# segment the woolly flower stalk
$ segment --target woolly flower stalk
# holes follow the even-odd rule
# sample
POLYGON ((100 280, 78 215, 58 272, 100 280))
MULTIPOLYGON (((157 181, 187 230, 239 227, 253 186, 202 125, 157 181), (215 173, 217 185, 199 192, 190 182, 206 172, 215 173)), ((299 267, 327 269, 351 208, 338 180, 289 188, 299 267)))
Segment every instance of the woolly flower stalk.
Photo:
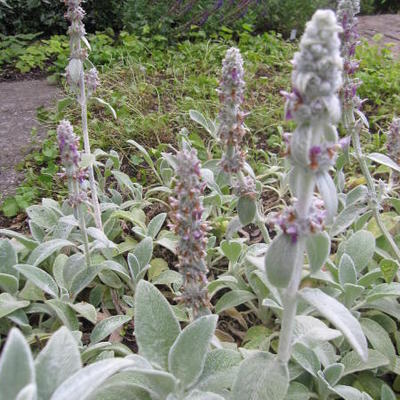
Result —
MULTIPOLYGON (((70 38, 70 60, 66 70, 67 81, 73 91, 77 92, 77 99, 81 109, 82 128, 85 154, 90 156, 91 154, 88 128, 87 107, 87 97, 92 95, 96 91, 99 81, 97 70, 93 67, 86 74, 84 68, 84 61, 88 58, 88 53, 86 47, 88 47, 88 43, 85 37, 86 33, 83 21, 85 16, 85 12, 81 6, 82 0, 64 0, 67 10, 64 17, 71 22, 68 31, 70 38), (82 48, 82 43, 86 46, 82 48)), ((97 192, 97 188, 92 165, 90 165, 88 171, 95 222, 98 229, 102 230, 101 212, 97 192)))
POLYGON ((89 245, 84 214, 83 206, 87 199, 86 193, 82 184, 86 177, 86 171, 82 169, 79 165, 81 159, 81 155, 78 149, 79 145, 79 140, 75 134, 72 126, 68 120, 62 120, 57 128, 57 136, 60 152, 61 161, 64 167, 65 172, 60 176, 66 177, 68 181, 69 197, 68 201, 79 221, 81 232, 83 237, 86 261, 88 268, 90 264, 89 245))
POLYGON ((206 275, 208 271, 205 262, 207 237, 207 225, 202 219, 203 209, 200 197, 204 189, 204 185, 201 180, 200 163, 198 159, 196 150, 190 150, 185 148, 177 154, 177 183, 175 188, 176 198, 170 198, 172 209, 171 218, 172 222, 171 227, 180 238, 177 250, 179 263, 178 266, 184 280, 183 287, 183 292, 180 300, 188 307, 192 309, 194 318, 209 313, 209 302, 207 288, 207 279, 206 275))
POLYGON ((219 127, 219 136, 226 149, 220 165, 227 174, 236 173, 242 169, 244 164, 244 153, 241 149, 241 144, 245 134, 244 121, 245 114, 239 110, 243 100, 243 96, 245 85, 244 78, 243 60, 239 50, 235 48, 229 48, 223 61, 222 75, 218 91, 221 107, 219 115, 220 124, 219 127))
POLYGON ((306 240, 323 230, 326 219, 330 221, 336 213, 338 200, 335 185, 329 173, 336 160, 336 154, 340 147, 337 130, 335 124, 340 120, 341 111, 338 93, 342 83, 342 75, 343 61, 340 54, 339 26, 333 12, 329 10, 321 10, 316 12, 307 26, 300 43, 300 51, 294 55, 292 79, 293 88, 291 93, 282 92, 286 99, 286 118, 295 120, 297 126, 293 134, 285 137, 288 147, 287 153, 291 166, 289 177, 289 184, 293 198, 293 204, 282 211, 271 215, 268 221, 277 227, 280 231, 269 246, 265 258, 266 273, 271 283, 278 287, 285 288, 284 307, 278 353, 278 357, 284 364, 289 361, 291 353, 291 344, 297 305, 297 294, 301 280, 306 240), (315 194, 316 187, 320 197, 315 194))
MULTIPOLYGON (((392 122, 388 132, 386 145, 387 153, 391 159, 400 165, 400 118, 395 118, 392 122)), ((400 184, 400 175, 398 172, 394 171, 392 175, 393 182, 396 184, 400 184)))
POLYGON ((361 81, 352 77, 358 69, 360 64, 359 61, 354 58, 357 45, 359 44, 359 35, 357 29, 357 20, 356 16, 360 11, 360 0, 341 0, 338 5, 337 14, 338 21, 343 29, 342 35, 342 55, 344 59, 344 84, 342 90, 342 101, 345 109, 356 109, 360 110, 363 102, 357 94, 357 88, 361 85, 361 81))

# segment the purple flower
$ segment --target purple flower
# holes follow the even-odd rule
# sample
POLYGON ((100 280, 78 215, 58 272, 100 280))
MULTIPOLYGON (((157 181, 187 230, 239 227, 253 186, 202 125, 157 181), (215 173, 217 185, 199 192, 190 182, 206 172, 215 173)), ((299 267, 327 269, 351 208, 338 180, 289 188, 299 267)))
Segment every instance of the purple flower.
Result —
POLYGON ((183 301, 188 307, 192 309, 195 317, 208 313, 209 303, 208 295, 206 287, 207 281, 206 275, 208 271, 205 263, 207 224, 201 219, 204 211, 200 198, 204 189, 204 185, 201 178, 200 166, 200 162, 197 157, 197 153, 195 149, 190 150, 185 148, 177 154, 177 181, 175 189, 176 197, 170 199, 172 211, 170 215, 171 219, 170 227, 180 238, 177 248, 178 262, 178 267, 183 277, 183 293, 179 300, 183 301))

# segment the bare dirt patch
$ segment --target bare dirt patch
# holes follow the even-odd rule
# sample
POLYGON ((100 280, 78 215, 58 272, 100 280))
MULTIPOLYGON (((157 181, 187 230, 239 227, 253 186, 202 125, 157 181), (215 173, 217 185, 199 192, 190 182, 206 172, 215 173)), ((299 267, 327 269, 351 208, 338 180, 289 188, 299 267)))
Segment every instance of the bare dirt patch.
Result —
POLYGON ((43 138, 46 133, 45 127, 39 124, 36 119, 36 110, 42 106, 50 106, 54 104, 55 99, 61 96, 61 91, 58 87, 50 85, 44 78, 39 80, 30 80, 20 81, 0 82, 0 204, 6 196, 13 194, 23 176, 23 172, 17 172, 15 168, 32 149, 32 139, 31 134, 32 128, 36 127, 38 131, 38 138, 43 138))
POLYGON ((373 43, 373 37, 377 34, 382 34, 383 36, 381 43, 384 44, 392 43, 393 45, 392 49, 394 54, 398 57, 400 56, 400 14, 381 14, 383 15, 367 16, 362 16, 358 18, 358 28, 361 36, 366 38, 371 43, 373 43))

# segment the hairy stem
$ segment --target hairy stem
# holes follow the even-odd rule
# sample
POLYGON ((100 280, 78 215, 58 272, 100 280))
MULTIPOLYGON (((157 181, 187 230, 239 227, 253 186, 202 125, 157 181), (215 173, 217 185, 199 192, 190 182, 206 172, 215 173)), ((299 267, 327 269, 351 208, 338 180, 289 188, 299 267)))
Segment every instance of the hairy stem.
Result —
MULTIPOLYGON (((90 145, 88 129, 87 106, 86 88, 85 87, 84 73, 82 70, 80 78, 79 85, 80 92, 79 103, 81 107, 82 131, 84 143, 84 151, 86 155, 90 156, 91 152, 90 145)), ((92 203, 93 207, 95 224, 98 229, 103 230, 102 226, 101 215, 100 207, 98 199, 97 188, 94 175, 93 165, 90 163, 88 170, 89 180, 91 191, 92 203)))
POLYGON ((303 265, 303 256, 305 248, 305 242, 303 239, 299 245, 296 261, 296 265, 294 265, 294 272, 290 283, 284 294, 282 319, 278 351, 278 359, 284 363, 287 364, 291 356, 292 339, 297 308, 297 292, 298 292, 301 280, 303 265))
POLYGON ((347 110, 344 114, 344 126, 347 131, 351 133, 355 155, 355 157, 360 165, 361 171, 366 181, 370 197, 370 208, 372 211, 377 224, 382 234, 390 246, 398 262, 400 262, 400 251, 393 238, 382 220, 379 210, 379 204, 374 181, 369 170, 367 162, 362 150, 360 139, 356 125, 354 115, 352 110, 347 110))

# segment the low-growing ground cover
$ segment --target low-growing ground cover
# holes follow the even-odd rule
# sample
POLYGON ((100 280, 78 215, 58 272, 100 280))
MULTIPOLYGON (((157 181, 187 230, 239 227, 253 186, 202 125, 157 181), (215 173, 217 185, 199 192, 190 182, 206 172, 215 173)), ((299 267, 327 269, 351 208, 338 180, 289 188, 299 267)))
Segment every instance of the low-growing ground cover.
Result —
MULTIPOLYGON (((59 186, 57 199, 47 198, 27 208, 28 224, 26 232, 0 228, 0 332, 4 346, 0 360, 0 385, 7 400, 40 399, 58 400, 113 399, 220 400, 349 399, 395 399, 399 388, 399 334, 399 198, 400 120, 394 119, 387 136, 387 155, 369 151, 368 144, 378 151, 383 143, 369 140, 368 121, 362 111, 355 54, 357 1, 341 0, 337 18, 332 11, 316 11, 299 44, 287 44, 271 33, 258 38, 242 32, 236 47, 223 40, 184 42, 172 49, 159 44, 147 49, 135 37, 122 35, 135 48, 136 58, 119 48, 114 64, 104 68, 101 86, 94 66, 88 61, 79 0, 67 0, 71 51, 66 72, 69 97, 59 103, 56 111, 44 115, 57 129, 45 144, 60 156, 49 158, 62 164, 58 179, 47 173, 59 186)), ((375 61, 374 49, 364 58, 375 61)), ((385 86, 395 99, 394 87, 385 86)))
MULTIPOLYGON (((100 93, 116 110, 118 119, 111 118, 111 113, 101 105, 93 103, 89 106, 91 133, 94 147, 113 148, 126 155, 126 140, 131 137, 150 147, 150 151, 157 155, 177 134, 182 127, 188 127, 192 139, 196 138, 196 147, 201 151, 200 156, 205 160, 206 136, 189 118, 188 111, 194 108, 211 117, 216 114, 218 106, 216 87, 218 80, 218 67, 227 48, 233 44, 238 45, 246 61, 246 80, 248 84, 244 107, 250 114, 246 121, 253 135, 247 138, 251 161, 255 166, 258 160, 265 160, 282 149, 281 132, 287 130, 291 125, 282 120, 283 101, 279 91, 289 89, 290 63, 296 44, 285 41, 273 33, 256 36, 245 30, 236 33, 226 29, 221 32, 224 37, 206 39, 201 32, 193 32, 193 40, 167 46, 165 38, 145 36, 141 38, 122 32, 117 41, 105 33, 90 36, 94 64, 102 71, 100 93)), ((393 115, 400 106, 398 87, 400 79, 400 66, 389 50, 374 46, 368 46, 365 41, 357 50, 361 59, 361 68, 358 74, 364 83, 359 89, 361 97, 367 99, 365 106, 366 114, 370 119, 372 135, 364 136, 365 144, 371 149, 380 149, 386 140, 384 134, 393 115)), ((29 206, 35 199, 45 196, 57 196, 52 176, 55 171, 57 154, 54 136, 56 130, 49 130, 49 140, 44 142, 42 151, 36 152, 20 167, 27 172, 25 181, 15 197, 7 200, 2 209, 5 216, 12 216, 29 206)), ((55 36, 50 39, 34 43, 26 50, 26 44, 21 44, 21 49, 4 70, 10 72, 10 67, 24 71, 43 69, 54 75, 54 79, 59 80, 68 58, 68 43, 66 37, 55 36), (31 54, 40 54, 40 60, 31 54)), ((73 118, 75 114, 73 103, 67 98, 59 103, 56 110, 39 112, 39 119, 51 125, 64 117, 73 118)), ((147 171, 139 154, 131 154, 123 159, 138 180, 145 183, 147 171)))

